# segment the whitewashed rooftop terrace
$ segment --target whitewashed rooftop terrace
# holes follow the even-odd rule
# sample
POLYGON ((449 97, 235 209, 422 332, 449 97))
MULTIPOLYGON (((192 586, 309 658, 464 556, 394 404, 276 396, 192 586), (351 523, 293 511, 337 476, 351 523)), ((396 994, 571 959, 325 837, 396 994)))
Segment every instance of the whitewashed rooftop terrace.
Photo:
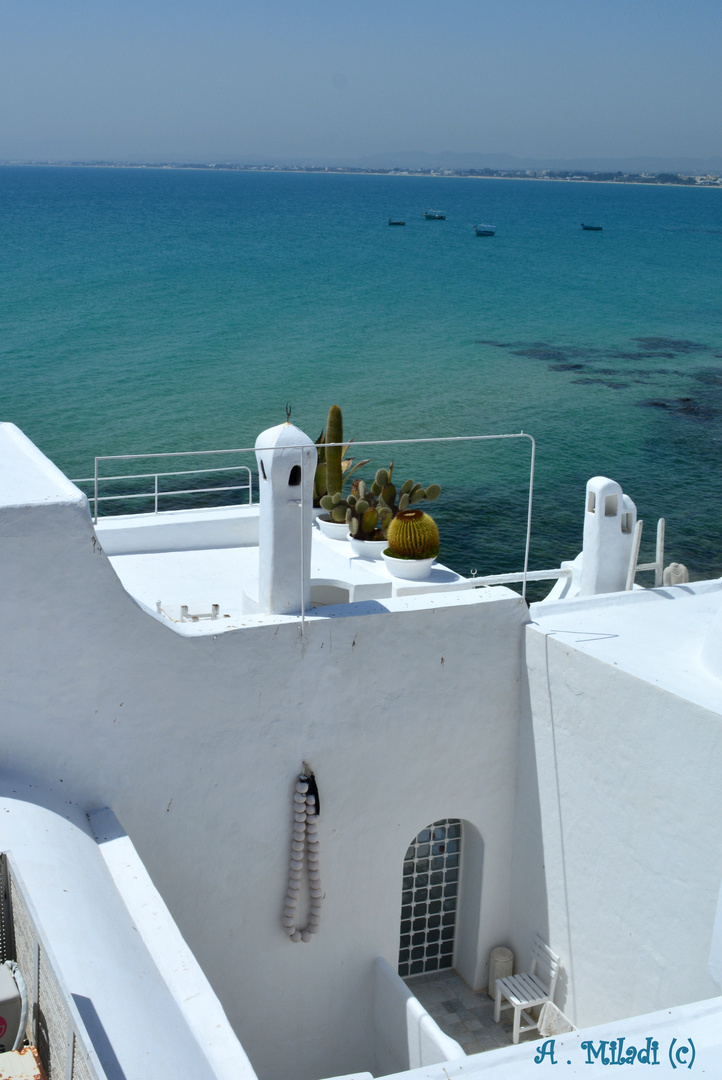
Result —
POLYGON ((721 666, 709 662, 715 651, 722 655, 722 579, 710 581, 537 604, 531 606, 532 626, 528 629, 555 639, 572 650, 584 653, 715 712, 722 712, 721 666))
MULTIPOLYGON (((101 519, 96 526, 97 535, 126 591, 142 606, 181 633, 193 636, 219 633, 270 621, 294 621, 296 616, 251 614, 244 605, 244 593, 255 594, 258 580, 259 549, 257 545, 258 506, 207 511, 182 511, 101 519), (188 616, 182 620, 181 607, 188 607, 188 616), (213 605, 218 605, 218 617, 212 618, 213 605)), ((352 554, 348 541, 329 539, 314 526, 311 532, 311 605, 306 616, 328 618, 388 609, 393 610, 444 603, 461 604, 510 595, 508 589, 473 589, 468 581, 441 564, 435 564, 428 579, 420 582, 403 581, 392 576, 381 559, 363 559, 352 554)))

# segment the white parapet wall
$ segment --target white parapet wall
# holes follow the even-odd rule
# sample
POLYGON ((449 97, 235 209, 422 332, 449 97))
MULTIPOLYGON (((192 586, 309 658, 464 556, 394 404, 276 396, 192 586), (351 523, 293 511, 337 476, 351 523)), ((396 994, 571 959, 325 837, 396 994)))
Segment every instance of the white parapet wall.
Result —
POLYGON ((444 1033, 396 972, 385 959, 380 957, 375 960, 373 1003, 376 1061, 375 1076, 384 1075, 392 1071, 400 1071, 465 1057, 464 1049, 454 1040, 444 1033))
POLYGON ((470 1056, 463 1061, 433 1065, 387 1076, 382 1080, 536 1080, 540 1077, 559 1075, 569 1079, 591 1077, 595 1080, 617 1075, 641 1078, 652 1075, 657 1080, 676 1080, 685 1075, 722 1076, 722 1042, 719 1035, 722 1012, 722 998, 716 998, 636 1017, 624 1022, 591 1027, 549 1038, 540 1038, 513 1046, 470 1056), (615 1065, 623 1068, 622 1074, 616 1074, 615 1065))
POLYGON ((179 1080, 255 1080, 256 1076, 216 996, 152 884, 131 843, 109 811, 94 814, 101 846, 95 841, 82 808, 62 798, 64 792, 43 791, 14 774, 0 774, 0 812, 4 848, 10 861, 11 894, 15 902, 22 895, 22 912, 13 905, 18 962, 31 995, 37 995, 36 963, 28 928, 31 919, 40 938, 40 1016, 30 1008, 30 1035, 39 1024, 38 1041, 54 1075, 65 1072, 66 1045, 46 984, 50 966, 60 984, 68 987, 83 1024, 87 1047, 109 1079, 146 1080, 150 1076, 171 1075, 179 1080))
POLYGON ((259 530, 259 505, 198 510, 166 511, 155 514, 130 515, 102 518, 96 525, 95 530, 106 554, 111 557, 141 553, 191 551, 200 549, 215 550, 224 548, 257 546, 259 530))

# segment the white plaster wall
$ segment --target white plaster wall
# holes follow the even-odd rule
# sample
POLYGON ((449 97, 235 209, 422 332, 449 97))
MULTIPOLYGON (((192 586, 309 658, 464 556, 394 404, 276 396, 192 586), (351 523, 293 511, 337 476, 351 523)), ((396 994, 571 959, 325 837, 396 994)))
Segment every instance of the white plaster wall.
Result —
POLYGON ((547 940, 562 957, 565 973, 556 998, 577 1026, 603 1022, 712 996, 718 991, 707 971, 717 898, 722 872, 722 822, 719 811, 719 778, 722 773, 722 726, 720 716, 621 670, 531 626, 525 632, 533 722, 522 718, 520 737, 520 780, 532 781, 530 722, 539 781, 538 804, 530 782, 519 798, 516 837, 541 835, 543 858, 524 859, 537 845, 517 843, 514 854, 512 936, 518 946, 528 943, 529 929, 547 921, 547 940))
POLYGON ((392 601, 376 614, 309 621, 304 638, 294 621, 202 638, 181 637, 143 612, 125 592, 97 544, 83 499, 74 504, 0 510, 0 617, 6 632, 0 659, 4 765, 90 809, 109 805, 125 827, 221 1000, 262 1080, 300 1080, 373 1067, 373 959, 379 954, 396 966, 403 855, 412 837, 429 822, 452 815, 473 824, 483 840, 483 891, 478 913, 465 893, 465 954, 456 961, 470 982, 482 978, 489 950, 505 937, 508 916, 521 632, 528 613, 517 597, 490 602, 472 594, 392 601), (304 759, 315 769, 321 793, 321 874, 326 893, 320 935, 309 945, 290 943, 280 926, 290 843, 290 808, 294 779, 304 759))
POLYGON ((126 515, 101 519, 96 528, 97 534, 107 555, 111 556, 150 552, 184 551, 258 545, 259 523, 259 505, 203 510, 167 511, 156 514, 126 515))
POLYGON ((466 1053, 457 1042, 443 1032, 389 963, 382 958, 377 958, 374 965, 374 1037, 376 1053, 375 1076, 385 1075, 392 1071, 415 1068, 464 1057, 466 1053))

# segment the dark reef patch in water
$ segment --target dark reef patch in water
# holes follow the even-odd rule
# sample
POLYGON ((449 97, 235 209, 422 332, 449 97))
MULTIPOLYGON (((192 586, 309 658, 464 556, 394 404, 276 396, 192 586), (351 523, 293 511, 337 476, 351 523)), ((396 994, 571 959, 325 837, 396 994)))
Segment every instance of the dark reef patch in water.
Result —
POLYGON ((706 350, 707 346, 703 344, 685 339, 677 339, 662 337, 636 337, 631 340, 639 343, 639 347, 646 353, 652 352, 658 355, 676 355, 706 350))
POLYGON ((584 370, 585 366, 584 364, 572 362, 560 362, 549 364, 549 370, 556 371, 575 371, 584 370))
POLYGON ((586 385, 602 385, 612 389, 620 389, 628 387, 629 383, 594 377, 585 377, 572 380, 574 383, 586 385))
POLYGON ((719 415, 719 410, 715 407, 688 397, 673 399, 650 399, 641 401, 637 403, 641 407, 662 409, 673 415, 683 416, 703 420, 713 420, 719 415))
POLYGON ((565 362, 568 355, 564 350, 548 346, 533 346, 526 349, 514 350, 514 355, 528 357, 548 361, 565 362))
POLYGON ((722 387, 722 369, 712 368, 700 369, 700 370, 693 374, 693 378, 697 381, 709 386, 716 387, 722 387))

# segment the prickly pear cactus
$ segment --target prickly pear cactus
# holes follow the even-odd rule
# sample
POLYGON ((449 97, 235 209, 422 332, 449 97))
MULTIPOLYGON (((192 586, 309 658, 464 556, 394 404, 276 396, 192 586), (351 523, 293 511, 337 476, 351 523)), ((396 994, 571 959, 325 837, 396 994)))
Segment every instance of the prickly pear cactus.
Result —
POLYGON ((405 481, 399 490, 397 503, 397 487, 392 483, 393 467, 392 461, 388 469, 378 469, 371 490, 377 496, 380 508, 387 507, 393 519, 401 511, 422 500, 430 501, 438 497, 441 491, 440 485, 433 484, 425 489, 419 484, 410 479, 405 481))
POLYGON ((416 559, 436 557, 439 552, 439 533, 435 521, 428 515, 418 509, 407 508, 399 511, 390 524, 388 530, 388 546, 394 556, 416 559))

